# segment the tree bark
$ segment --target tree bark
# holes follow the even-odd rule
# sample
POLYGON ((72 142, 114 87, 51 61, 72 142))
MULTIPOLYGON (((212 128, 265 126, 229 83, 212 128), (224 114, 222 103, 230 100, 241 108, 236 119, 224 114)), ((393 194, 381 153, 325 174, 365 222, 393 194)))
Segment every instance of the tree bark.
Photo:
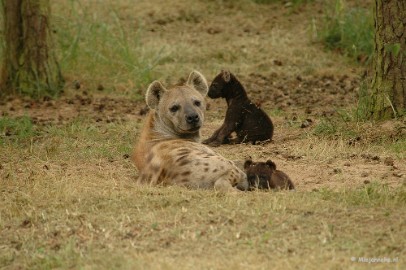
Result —
POLYGON ((49 21, 50 13, 50 7, 49 0, 2 0, 3 14, 5 46, 3 53, 3 58, 0 76, 0 96, 12 94, 22 94, 37 98, 44 96, 55 96, 62 90, 64 82, 58 63, 52 49, 52 39, 49 21))
POLYGON ((370 118, 374 119, 386 119, 405 114, 406 106, 406 1, 402 0, 375 0, 375 42, 374 77, 372 83, 372 88, 370 118))

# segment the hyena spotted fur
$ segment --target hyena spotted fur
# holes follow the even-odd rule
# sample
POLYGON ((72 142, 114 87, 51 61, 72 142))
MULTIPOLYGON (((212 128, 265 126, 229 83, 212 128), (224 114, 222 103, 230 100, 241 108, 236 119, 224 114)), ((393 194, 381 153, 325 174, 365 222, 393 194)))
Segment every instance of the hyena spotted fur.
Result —
POLYGON ((158 185, 177 185, 195 189, 215 189, 221 191, 230 191, 245 190, 249 187, 246 174, 233 163, 206 146, 200 143, 200 129, 203 123, 206 105, 205 98, 208 91, 208 85, 204 76, 197 71, 193 71, 185 84, 167 89, 158 81, 151 82, 146 93, 146 102, 150 110, 139 138, 134 150, 133 159, 139 173, 138 182, 143 184, 158 185))

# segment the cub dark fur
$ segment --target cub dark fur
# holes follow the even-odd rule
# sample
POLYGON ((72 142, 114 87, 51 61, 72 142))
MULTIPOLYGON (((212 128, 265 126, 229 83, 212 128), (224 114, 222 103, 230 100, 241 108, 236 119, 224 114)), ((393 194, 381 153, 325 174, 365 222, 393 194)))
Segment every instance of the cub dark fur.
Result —
POLYGON ((225 98, 228 106, 224 122, 220 128, 214 132, 211 137, 202 142, 211 146, 218 146, 221 144, 230 143, 230 135, 234 132, 238 135, 234 143, 251 142, 255 144, 258 141, 266 141, 272 139, 274 127, 272 121, 266 113, 249 99, 243 86, 233 74, 228 71, 223 71, 215 77, 209 88, 208 96, 213 99, 220 98, 225 98))
POLYGON ((292 181, 287 174, 279 170, 276 170, 276 164, 270 160, 263 162, 254 162, 251 160, 246 160, 244 166, 247 176, 249 184, 249 189, 252 190, 257 188, 260 189, 295 189, 294 185, 292 181))

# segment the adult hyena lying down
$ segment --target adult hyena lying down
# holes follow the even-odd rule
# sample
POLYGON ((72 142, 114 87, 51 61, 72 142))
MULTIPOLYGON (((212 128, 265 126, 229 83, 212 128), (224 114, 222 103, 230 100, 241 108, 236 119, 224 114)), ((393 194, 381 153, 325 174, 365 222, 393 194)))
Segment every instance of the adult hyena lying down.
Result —
POLYGON ((212 188, 223 191, 247 190, 248 183, 245 173, 235 166, 233 162, 226 159, 206 146, 200 143, 200 129, 204 120, 204 114, 206 105, 204 98, 208 91, 207 82, 203 75, 194 70, 190 75, 185 85, 179 86, 167 89, 158 81, 154 81, 148 88, 146 95, 146 102, 151 110, 148 115, 139 139, 133 153, 134 162, 139 172, 138 182, 155 185, 178 185, 193 188, 202 188, 207 189, 212 188))

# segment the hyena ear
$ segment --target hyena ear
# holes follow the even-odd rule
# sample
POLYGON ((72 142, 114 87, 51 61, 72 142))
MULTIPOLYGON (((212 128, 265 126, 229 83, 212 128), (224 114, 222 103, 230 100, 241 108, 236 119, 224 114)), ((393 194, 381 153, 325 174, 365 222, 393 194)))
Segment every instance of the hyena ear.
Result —
POLYGON ((244 169, 246 169, 251 166, 253 162, 251 161, 253 160, 249 159, 245 161, 244 165, 244 169))
POLYGON ((276 165, 273 161, 269 160, 267 160, 266 163, 266 165, 270 167, 271 169, 276 170, 276 165))
POLYGON ((167 91, 163 85, 158 81, 153 81, 149 86, 146 93, 146 102, 149 108, 154 109, 157 107, 164 93, 167 91))
POLYGON ((186 85, 193 87, 195 89, 204 96, 206 96, 208 91, 208 86, 206 78, 199 72, 194 70, 194 71, 191 72, 188 79, 186 83, 186 85))
POLYGON ((227 70, 223 70, 221 71, 223 80, 228 83, 230 81, 231 77, 230 72, 227 70))

